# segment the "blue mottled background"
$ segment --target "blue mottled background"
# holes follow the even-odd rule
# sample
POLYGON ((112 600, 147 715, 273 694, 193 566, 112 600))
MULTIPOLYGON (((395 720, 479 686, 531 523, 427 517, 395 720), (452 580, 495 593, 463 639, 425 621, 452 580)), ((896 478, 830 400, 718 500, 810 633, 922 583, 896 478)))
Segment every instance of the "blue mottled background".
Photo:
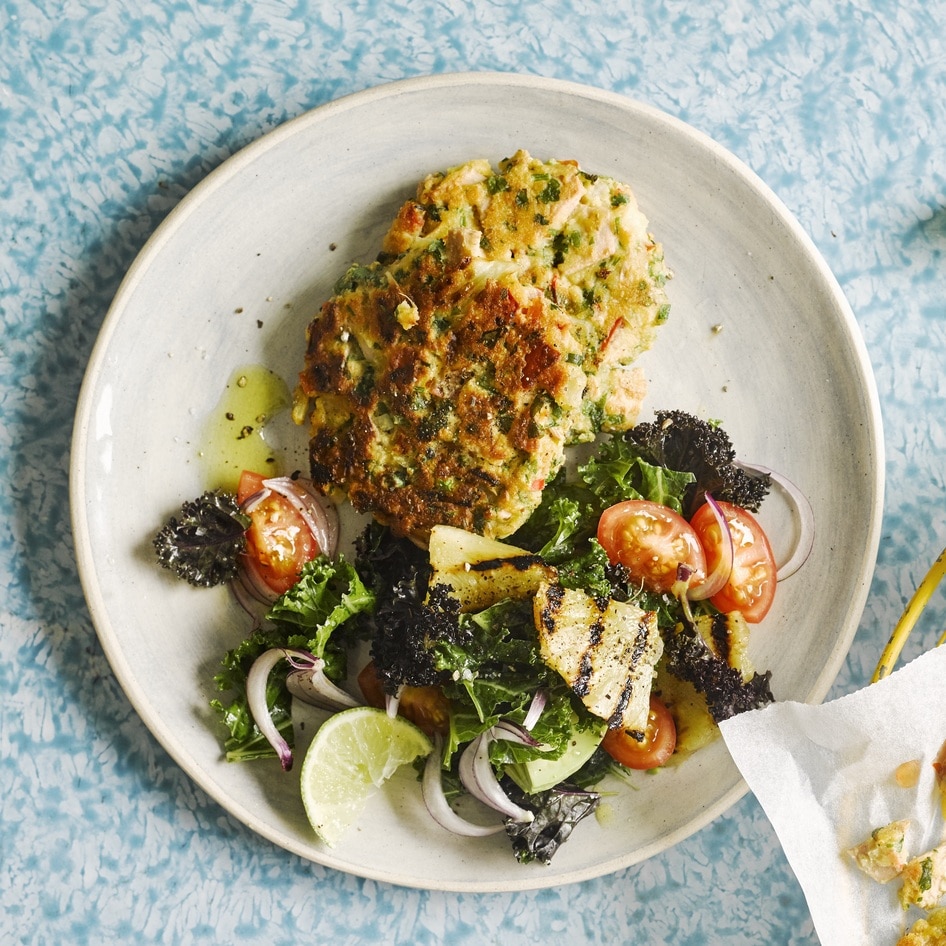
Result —
MULTIPOLYGON (((340 2, 261 0, 256 2, 3 0, 0 13, 0 505, 0 938, 3 944, 297 943, 604 944, 817 944, 804 898, 757 803, 749 796, 709 827, 665 854, 610 877, 541 892, 483 896, 428 893, 389 887, 324 870, 263 842, 197 790, 149 735, 112 676, 86 612, 72 557, 67 482, 71 426, 85 362, 120 278, 150 234, 185 193, 230 155, 287 119, 346 93, 416 74, 472 70, 520 71, 578 81, 632 96, 684 119, 734 152, 775 189, 822 250, 854 308, 875 369, 884 414, 888 482, 881 554, 861 628, 832 694, 865 684, 890 629, 929 563, 946 544, 946 316, 942 257, 946 242, 946 1, 725 0, 594 3, 587 0, 340 2)), ((927 646, 946 623, 941 594, 906 654, 927 646)))

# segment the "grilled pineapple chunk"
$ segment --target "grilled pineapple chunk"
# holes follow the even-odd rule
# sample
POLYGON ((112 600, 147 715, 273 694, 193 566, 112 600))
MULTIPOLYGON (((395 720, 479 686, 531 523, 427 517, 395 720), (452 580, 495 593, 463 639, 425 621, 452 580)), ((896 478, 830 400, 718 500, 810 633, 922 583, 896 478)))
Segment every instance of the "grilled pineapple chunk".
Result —
POLYGON ((704 746, 719 738, 720 732, 709 711, 704 695, 697 690, 691 682, 683 680, 666 671, 661 664, 654 681, 653 689, 670 711, 676 727, 676 744, 673 758, 674 762, 678 762, 704 746))
POLYGON ((520 548, 453 527, 439 525, 432 528, 429 543, 429 557, 433 573, 429 585, 446 585, 460 602, 460 611, 465 612, 479 611, 506 598, 523 598, 533 595, 543 581, 555 581, 555 569, 547 565, 536 555, 520 548))
POLYGON ((755 675, 755 669, 749 657, 748 650, 750 630, 748 624, 740 612, 733 612, 702 615, 695 618, 693 624, 713 654, 741 673, 744 681, 748 682, 755 675))
POLYGON ((606 721, 610 728, 645 731, 655 666, 664 650, 655 613, 643 610, 630 603, 592 597, 583 592, 543 581, 535 597, 534 614, 542 659, 568 683, 590 713, 606 721))

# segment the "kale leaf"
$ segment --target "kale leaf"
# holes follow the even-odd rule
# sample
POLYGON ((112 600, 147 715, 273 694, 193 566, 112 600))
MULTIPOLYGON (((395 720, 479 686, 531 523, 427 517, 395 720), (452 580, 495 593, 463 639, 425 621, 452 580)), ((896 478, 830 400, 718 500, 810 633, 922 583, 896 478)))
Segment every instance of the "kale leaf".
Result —
POLYGON ((511 841, 516 858, 521 863, 540 862, 548 865, 558 849, 568 838, 578 823, 597 809, 601 797, 598 793, 579 789, 571 789, 564 784, 537 794, 526 794, 510 778, 503 778, 501 785, 509 797, 519 806, 535 813, 534 821, 526 823, 506 819, 506 832, 511 841))
POLYGON ((301 648, 326 661, 326 675, 336 680, 343 678, 346 647, 357 634, 355 624, 346 624, 353 616, 371 612, 375 604, 375 596, 365 585, 353 565, 340 555, 334 561, 322 555, 303 566, 297 582, 271 605, 266 617, 286 642, 283 646, 301 648), (345 629, 344 640, 333 633, 344 623, 345 629))
POLYGON ((640 424, 625 433, 624 438, 637 447, 643 457, 651 463, 692 474, 693 482, 686 489, 682 512, 688 520, 703 503, 707 491, 717 498, 756 512, 770 489, 770 478, 766 475, 749 473, 737 464, 735 451, 728 435, 719 425, 701 420, 683 411, 657 411, 653 422, 640 424))
MULTIPOLYGON (((226 652, 214 681, 218 691, 232 694, 229 702, 214 698, 211 703, 229 732, 225 747, 228 762, 276 756, 275 752, 260 732, 249 710, 246 697, 246 678, 256 658, 269 649, 282 647, 302 649, 324 659, 326 675, 337 682, 345 677, 347 649, 357 635, 358 624, 352 619, 373 607, 374 599, 350 563, 340 556, 334 562, 322 555, 303 566, 298 583, 273 603, 262 624, 234 648, 226 652)), ((283 676, 272 674, 267 684, 267 701, 274 721, 288 743, 292 746, 291 698, 283 676)))
POLYGON ((393 695, 401 684, 419 686, 443 684, 449 675, 435 663, 431 648, 438 642, 458 642, 461 636, 458 618, 458 602, 441 588, 432 589, 428 601, 428 586, 431 570, 426 552, 407 539, 395 536, 386 526, 371 522, 356 541, 356 565, 366 584, 375 596, 376 604, 373 611, 362 616, 363 632, 372 640, 371 655, 386 692, 393 695))
MULTIPOLYGON (((218 714, 228 733, 224 746, 227 761, 235 762, 275 757, 276 752, 257 726, 248 705, 245 693, 246 676, 257 656, 274 647, 286 646, 284 636, 270 628, 256 630, 236 647, 227 652, 222 659, 222 668, 213 680, 219 692, 233 691, 233 697, 226 703, 219 698, 210 700, 210 705, 218 714)), ((267 701, 273 721, 290 746, 294 743, 291 713, 291 698, 283 679, 273 673, 267 682, 267 701)))
POLYGON ((153 546, 160 564, 191 584, 200 587, 210 587, 228 582, 237 575, 240 554, 245 550, 245 533, 250 523, 249 517, 242 513, 234 495, 220 491, 207 491, 195 500, 183 503, 178 517, 171 517, 153 539, 153 546))
POLYGON ((453 751, 503 719, 519 722, 523 720, 537 691, 543 689, 548 695, 547 705, 531 734, 547 748, 538 750, 498 741, 492 745, 491 757, 495 764, 524 761, 539 754, 555 754, 565 749, 572 730, 572 701, 568 686, 540 659, 530 600, 503 600, 479 613, 460 615, 458 621, 459 637, 453 640, 442 639, 433 643, 430 654, 444 678, 443 688, 452 705, 449 751, 453 751))
POLYGON ((606 554, 596 539, 597 523, 602 513, 610 506, 621 501, 642 499, 660 503, 680 512, 686 492, 694 484, 694 475, 667 469, 644 458, 638 446, 622 437, 612 437, 601 442, 594 456, 578 468, 574 477, 569 478, 563 468, 546 487, 540 505, 510 540, 514 545, 535 550, 547 562, 557 568, 560 583, 564 586, 624 599, 628 598, 627 575, 623 568, 611 565, 606 554))
MULTIPOLYGON (((613 504, 626 500, 644 499, 666 506, 679 513, 683 513, 683 501, 695 482, 695 474, 685 467, 672 465, 659 457, 650 457, 643 452, 635 440, 615 436, 602 443, 597 453, 578 470, 582 482, 593 493, 598 514, 613 504)), ((597 522, 597 516, 591 521, 597 522)))

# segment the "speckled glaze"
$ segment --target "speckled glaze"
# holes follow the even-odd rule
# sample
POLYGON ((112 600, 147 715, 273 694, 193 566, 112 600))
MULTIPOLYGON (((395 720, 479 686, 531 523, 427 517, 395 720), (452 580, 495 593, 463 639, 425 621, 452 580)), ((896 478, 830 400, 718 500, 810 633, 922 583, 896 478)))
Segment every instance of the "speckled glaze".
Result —
MULTIPOLYGON (((128 702, 98 644, 77 578, 69 524, 67 468, 76 397, 98 328, 127 268, 168 211, 221 161, 284 121, 348 92, 427 73, 491 70, 525 72, 581 82, 648 102, 702 130, 743 160, 773 188, 811 236, 839 280, 854 310, 874 366, 884 419, 887 487, 879 560, 860 629, 831 694, 846 693, 868 681, 887 635, 920 577, 946 542, 946 313, 942 293, 946 210, 946 4, 939 2, 661 2, 634 5, 619 14, 612 3, 281 3, 28 3, 10 0, 0 11, 0 462, 6 521, 0 535, 0 939, 4 943, 471 943, 817 944, 804 898, 764 816, 751 795, 684 843, 633 868, 583 883, 515 894, 445 894, 396 888, 313 865, 264 841, 220 809, 165 754, 128 702)), ((942 594, 915 632, 906 656, 928 645, 946 622, 942 594)))

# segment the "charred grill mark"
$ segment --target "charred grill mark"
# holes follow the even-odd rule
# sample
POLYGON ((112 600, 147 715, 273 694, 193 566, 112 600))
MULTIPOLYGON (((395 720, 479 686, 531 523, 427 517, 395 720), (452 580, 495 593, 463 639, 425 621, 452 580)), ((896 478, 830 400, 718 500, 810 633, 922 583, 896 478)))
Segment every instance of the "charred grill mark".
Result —
POLYGON ((647 614, 639 621, 636 636, 635 634, 634 646, 631 653, 631 667, 636 666, 643 656, 646 651, 650 639, 649 630, 649 626, 647 620, 650 614, 647 614))
POLYGON ((594 658, 595 652, 601 643, 603 634, 603 624, 600 620, 592 623, 588 628, 588 646, 582 655, 579 664, 578 674, 572 685, 573 692, 581 698, 590 692, 592 678, 595 672, 594 658))
POLYGON ((538 564, 542 564, 543 560, 537 555, 525 554, 506 558, 496 558, 470 563, 470 571, 488 571, 505 566, 511 567, 518 571, 525 571, 538 564))
POLYGON ((586 651, 582 656, 579 666, 579 672, 575 681, 572 686, 573 691, 577 696, 581 697, 585 696, 589 692, 591 679, 594 671, 593 664, 590 652, 586 651))
POLYGON ((564 596, 564 589, 560 586, 554 585, 549 587, 546 593, 546 599, 547 603, 541 610, 540 619, 544 628, 550 636, 554 634, 557 628, 556 619, 557 614, 561 609, 564 596))
POLYGON ((625 682, 620 696, 615 706, 613 714, 608 721, 608 725, 610 729, 619 728, 622 724, 625 711, 631 700, 635 686, 629 677, 625 682))
POLYGON ((720 613, 713 616, 711 627, 711 636, 713 644, 713 650, 719 658, 727 663, 730 663, 731 642, 729 631, 729 624, 726 614, 720 613))

